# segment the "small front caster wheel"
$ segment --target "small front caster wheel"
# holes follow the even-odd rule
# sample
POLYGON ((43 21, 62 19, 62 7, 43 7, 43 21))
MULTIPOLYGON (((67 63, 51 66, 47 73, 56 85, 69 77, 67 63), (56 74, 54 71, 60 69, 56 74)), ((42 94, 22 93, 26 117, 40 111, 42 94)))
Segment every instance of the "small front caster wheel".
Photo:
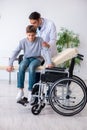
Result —
POLYGON ((41 111, 41 106, 40 108, 38 104, 35 104, 31 109, 31 110, 34 115, 38 115, 41 111))

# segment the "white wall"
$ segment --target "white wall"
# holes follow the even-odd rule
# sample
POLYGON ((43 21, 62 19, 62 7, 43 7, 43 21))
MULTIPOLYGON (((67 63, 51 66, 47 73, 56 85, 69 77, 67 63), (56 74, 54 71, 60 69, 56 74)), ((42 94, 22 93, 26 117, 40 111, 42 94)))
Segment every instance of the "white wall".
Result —
MULTIPOLYGON (((80 42, 79 52, 85 55, 84 60, 81 65, 81 66, 77 71, 76 69, 76 74, 80 75, 83 79, 87 79, 87 50, 86 52, 87 44, 87 38, 86 34, 87 26, 87 0, 45 0, 22 0, 0 0, 0 65, 7 65, 8 63, 8 58, 12 53, 12 52, 17 45, 20 39, 23 39, 21 38, 25 37, 25 28, 28 23, 29 25, 28 15, 33 11, 37 11, 41 13, 43 18, 44 17, 45 17, 54 21, 56 25, 58 32, 60 29, 60 27, 65 27, 69 29, 74 31, 74 32, 79 34, 81 43, 80 42)), ((7 72, 3 71, 3 74, 1 70, 0 73, 0 79, 7 79, 8 77, 8 76, 7 72)))

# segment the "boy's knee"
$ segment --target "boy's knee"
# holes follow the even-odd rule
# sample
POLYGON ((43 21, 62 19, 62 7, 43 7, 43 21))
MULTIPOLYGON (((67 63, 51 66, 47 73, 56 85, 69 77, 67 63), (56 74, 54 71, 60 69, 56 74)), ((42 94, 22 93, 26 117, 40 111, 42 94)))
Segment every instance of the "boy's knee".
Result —
POLYGON ((25 71, 25 69, 26 69, 24 65, 21 64, 19 67, 19 71, 25 71))
POLYGON ((31 65, 33 66, 29 66, 29 72, 31 72, 35 71, 35 66, 31 65))

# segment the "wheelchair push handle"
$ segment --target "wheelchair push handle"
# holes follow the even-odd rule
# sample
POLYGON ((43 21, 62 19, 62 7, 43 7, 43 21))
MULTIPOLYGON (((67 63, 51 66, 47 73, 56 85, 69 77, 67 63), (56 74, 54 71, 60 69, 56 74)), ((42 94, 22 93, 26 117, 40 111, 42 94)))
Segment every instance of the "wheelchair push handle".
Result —
POLYGON ((75 57, 81 60, 83 60, 84 55, 80 54, 77 54, 77 57, 75 57))

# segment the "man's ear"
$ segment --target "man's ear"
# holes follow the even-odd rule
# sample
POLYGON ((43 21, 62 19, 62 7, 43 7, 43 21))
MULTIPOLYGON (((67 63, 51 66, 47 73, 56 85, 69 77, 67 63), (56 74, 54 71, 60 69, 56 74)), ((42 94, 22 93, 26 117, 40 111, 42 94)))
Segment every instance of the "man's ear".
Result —
POLYGON ((38 20, 39 23, 39 27, 42 23, 42 19, 40 17, 38 20))

